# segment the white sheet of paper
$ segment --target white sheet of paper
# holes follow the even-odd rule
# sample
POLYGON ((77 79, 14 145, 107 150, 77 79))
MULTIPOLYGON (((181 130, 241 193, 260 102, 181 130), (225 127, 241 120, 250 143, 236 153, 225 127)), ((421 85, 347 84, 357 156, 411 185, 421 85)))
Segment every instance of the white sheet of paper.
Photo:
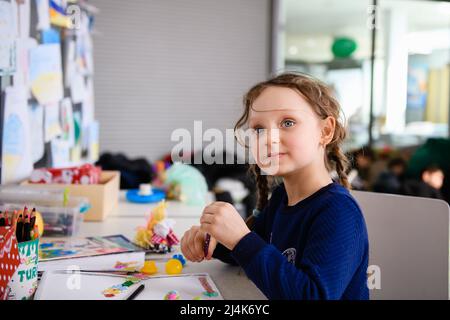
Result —
POLYGON ((8 74, 14 70, 13 59, 15 47, 15 39, 17 35, 17 19, 16 21, 17 13, 15 7, 16 5, 15 1, 0 1, 0 75, 3 73, 8 74))
POLYGON ((20 182, 25 179, 31 174, 33 167, 31 152, 31 136, 27 103, 26 88, 17 86, 15 87, 7 87, 6 90, 4 117, 3 135, 2 176, 2 184, 20 182))
POLYGON ((52 272, 45 272, 38 287, 35 298, 37 300, 123 300, 129 294, 128 290, 133 289, 142 283, 145 285, 145 289, 134 299, 139 300, 164 300, 165 295, 170 291, 175 290, 177 291, 181 300, 192 300, 198 296, 203 300, 223 300, 223 298, 214 282, 208 274, 190 274, 154 276, 128 287, 128 289, 113 297, 105 297, 102 292, 107 289, 121 284, 126 281, 125 277, 102 275, 73 274, 54 271, 52 272), (201 277, 205 277, 211 287, 218 295, 215 297, 210 297, 203 295, 204 289, 199 279, 201 277))
POLYGON ((61 51, 60 44, 42 44, 30 50, 30 73, 31 91, 41 105, 45 105, 50 103, 59 102, 63 97, 62 71, 61 62, 61 51))
POLYGON ((130 262, 137 262, 138 265, 143 266, 145 259, 145 252, 128 252, 97 256, 77 258, 55 260, 42 262, 40 261, 38 265, 38 271, 66 270, 72 268, 76 266, 81 270, 89 269, 90 270, 112 270, 117 262, 125 263, 130 262))
POLYGON ((51 28, 50 27, 49 6, 49 1, 47 0, 35 0, 37 9, 38 17, 37 29, 39 30, 43 30, 51 28))
POLYGON ((51 140, 51 159, 52 167, 58 168, 62 168, 71 166, 70 161, 70 148, 67 142, 66 141, 59 138, 54 138, 56 139, 51 140))
POLYGON ((32 161, 35 163, 43 157, 44 153, 44 108, 40 105, 36 104, 32 104, 29 108, 30 120, 30 129, 33 134, 31 136, 32 161))
POLYGON ((44 132, 44 136, 45 142, 50 142, 52 139, 61 134, 62 130, 61 129, 59 115, 59 107, 58 103, 53 103, 48 105, 47 104, 44 108, 45 112, 44 132))
POLYGON ((75 141, 74 124, 73 111, 72 104, 70 98, 65 98, 61 101, 60 108, 61 115, 62 137, 60 137, 68 142, 69 148, 73 146, 75 141))
POLYGON ((82 119, 83 127, 86 127, 90 125, 93 120, 94 122, 94 94, 93 81, 89 76, 86 82, 86 95, 84 100, 82 104, 82 119))
POLYGON ((81 103, 85 100, 87 92, 86 90, 86 86, 84 80, 84 78, 80 73, 76 72, 73 76, 70 82, 71 94, 72 101, 74 104, 81 103))
POLYGON ((65 75, 64 84, 65 88, 70 88, 71 86, 71 82, 74 76, 76 71, 75 54, 75 41, 73 40, 67 40, 67 42, 65 42, 65 55, 64 59, 65 69, 65 75))
POLYGON ((96 162, 99 158, 99 122, 97 121, 93 121, 89 126, 88 134, 89 138, 88 145, 88 156, 90 161, 92 162, 96 162))
POLYGON ((30 0, 21 0, 21 3, 18 3, 17 7, 18 9, 18 27, 19 37, 22 38, 28 38, 30 35, 30 0))
POLYGON ((23 86, 27 88, 27 97, 30 97, 31 93, 29 90, 30 85, 29 74, 29 53, 31 49, 37 47, 37 41, 32 38, 18 38, 16 41, 16 71, 14 74, 14 84, 18 84, 23 86))

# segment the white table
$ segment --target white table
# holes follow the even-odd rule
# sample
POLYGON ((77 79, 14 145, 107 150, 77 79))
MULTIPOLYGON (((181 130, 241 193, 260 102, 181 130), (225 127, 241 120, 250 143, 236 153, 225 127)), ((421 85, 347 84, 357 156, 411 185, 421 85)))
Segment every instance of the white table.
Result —
MULTIPOLYGON (((183 272, 188 273, 200 273, 202 272, 210 274, 225 299, 231 299, 242 300, 251 299, 259 300, 267 298, 261 292, 247 277, 244 271, 239 267, 228 265, 217 260, 212 260, 199 263, 188 262, 183 272)), ((134 204, 126 202, 123 191, 122 191, 118 209, 113 212, 102 222, 83 222, 80 232, 80 236, 96 236, 122 234, 132 240, 135 233, 136 227, 144 225, 151 210, 155 205, 134 204)), ((181 239, 185 231, 195 224, 199 225, 199 218, 203 208, 201 207, 190 206, 174 201, 168 201, 167 214, 169 218, 173 218, 176 222, 174 229, 175 234, 181 239)), ((165 256, 159 255, 151 255, 157 258, 169 258, 175 253, 173 252, 165 256)), ((178 246, 175 250, 179 250, 178 246)))

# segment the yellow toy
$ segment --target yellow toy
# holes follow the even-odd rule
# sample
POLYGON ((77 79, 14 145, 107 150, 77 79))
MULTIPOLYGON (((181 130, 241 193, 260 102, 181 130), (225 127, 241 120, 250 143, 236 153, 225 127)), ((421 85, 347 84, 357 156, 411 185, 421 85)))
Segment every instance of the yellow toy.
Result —
POLYGON ((182 270, 183 269, 182 264, 178 259, 169 259, 165 266, 166 273, 169 274, 173 275, 174 274, 180 274, 182 270))
POLYGON ((152 211, 148 220, 146 226, 138 227, 135 237, 134 242, 138 245, 148 250, 159 253, 166 253, 171 251, 171 247, 179 243, 179 240, 173 232, 172 228, 175 222, 166 218, 166 211, 167 204, 163 199, 152 211))
POLYGON ((154 274, 158 272, 158 270, 154 261, 145 261, 144 264, 143 268, 140 270, 142 273, 150 275, 154 274))

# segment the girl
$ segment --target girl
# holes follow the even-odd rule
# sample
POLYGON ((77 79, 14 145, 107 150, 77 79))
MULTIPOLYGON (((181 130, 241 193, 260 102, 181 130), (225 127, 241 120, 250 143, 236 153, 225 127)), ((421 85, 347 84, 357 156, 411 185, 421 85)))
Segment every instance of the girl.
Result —
POLYGON ((311 77, 299 74, 287 73, 256 85, 244 97, 245 111, 235 126, 235 130, 248 126, 253 131, 257 146, 251 148, 257 165, 253 167, 257 182, 258 194, 257 208, 246 224, 233 206, 223 202, 215 202, 205 208, 200 219, 200 226, 194 226, 182 236, 181 250, 188 260, 197 262, 214 257, 229 263, 239 264, 245 271, 247 275, 269 299, 369 299, 366 274, 368 265, 368 237, 364 219, 360 208, 348 191, 349 185, 345 172, 347 161, 339 146, 345 137, 345 130, 339 122, 340 107, 327 86, 311 77), (283 183, 274 190, 269 201, 270 180, 265 172, 282 179, 283 183), (208 253, 205 258, 203 245, 206 234, 211 236, 208 253), (333 169, 340 182, 333 182, 330 173, 333 169))

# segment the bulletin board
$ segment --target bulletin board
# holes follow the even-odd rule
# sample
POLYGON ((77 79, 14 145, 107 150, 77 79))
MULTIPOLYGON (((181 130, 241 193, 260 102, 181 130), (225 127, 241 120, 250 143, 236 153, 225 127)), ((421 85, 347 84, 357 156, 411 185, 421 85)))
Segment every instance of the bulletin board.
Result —
POLYGON ((95 16, 98 10, 85 0, 0 0, 0 100, 0 127, 2 136, 0 149, 1 163, 1 184, 20 182, 28 177, 34 168, 45 167, 66 167, 95 162, 98 158, 98 136, 99 126, 94 116, 94 77, 92 36, 94 32, 95 16))

